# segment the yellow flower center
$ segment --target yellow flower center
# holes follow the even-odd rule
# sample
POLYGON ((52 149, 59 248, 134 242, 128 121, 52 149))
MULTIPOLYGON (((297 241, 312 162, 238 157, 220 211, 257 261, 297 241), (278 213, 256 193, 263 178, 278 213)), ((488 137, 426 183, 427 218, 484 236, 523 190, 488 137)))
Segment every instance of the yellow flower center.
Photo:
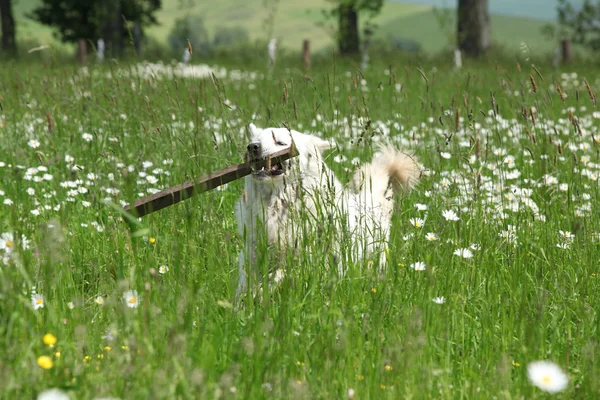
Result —
POLYGON ((6 241, 5 243, 6 247, 11 247, 15 244, 11 241, 6 241))
POLYGON ((36 305, 40 305, 43 304, 43 299, 37 299, 36 301, 36 305))
POLYGON ((130 297, 128 301, 129 303, 133 304, 137 302, 137 299, 134 297, 130 297))
POLYGON ((546 384, 550 384, 551 382, 551 378, 548 376, 544 376, 542 379, 542 381, 546 384))

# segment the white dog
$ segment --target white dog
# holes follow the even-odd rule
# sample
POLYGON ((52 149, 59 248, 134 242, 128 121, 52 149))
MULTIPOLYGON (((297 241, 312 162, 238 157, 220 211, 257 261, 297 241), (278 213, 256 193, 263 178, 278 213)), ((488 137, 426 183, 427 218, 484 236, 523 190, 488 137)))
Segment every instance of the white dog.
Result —
MULTIPOLYGON (((255 169, 252 174, 246 177, 244 193, 235 207, 239 234, 245 239, 245 245, 239 256, 239 282, 237 292, 238 298, 247 288, 247 271, 257 273, 255 266, 259 255, 256 248, 268 248, 277 251, 293 248, 302 242, 302 235, 313 233, 325 224, 334 224, 334 232, 347 232, 351 247, 342 253, 338 243, 329 248, 341 272, 344 266, 350 259, 356 261, 375 254, 380 256, 380 268, 384 265, 393 208, 393 195, 401 191, 408 191, 414 186, 420 174, 419 166, 414 158, 390 147, 383 147, 373 161, 357 170, 348 189, 344 188, 323 161, 322 151, 332 148, 330 143, 318 137, 283 128, 270 128, 262 130, 251 124, 252 139, 247 148, 247 156, 250 162, 262 160, 275 153, 293 145, 298 153, 297 157, 267 168, 255 169)), ((276 271, 275 280, 281 279, 283 271, 276 271)))

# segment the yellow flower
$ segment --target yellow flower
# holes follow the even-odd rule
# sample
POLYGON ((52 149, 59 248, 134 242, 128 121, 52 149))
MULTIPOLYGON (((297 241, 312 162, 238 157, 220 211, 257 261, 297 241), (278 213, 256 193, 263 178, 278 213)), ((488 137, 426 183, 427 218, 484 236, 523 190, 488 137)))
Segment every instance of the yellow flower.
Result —
POLYGON ((61 353, 59 352, 55 352, 55 356, 56 358, 60 358, 61 357, 61 353))
POLYGON ((365 379, 364 375, 357 375, 357 378, 359 381, 363 381, 365 379))
POLYGON ((57 338, 52 334, 50 333, 48 333, 43 336, 43 343, 49 346, 49 347, 53 347, 56 343, 57 342, 57 338))
POLYGON ((124 350, 128 350, 128 346, 124 345, 120 347, 124 350))
POLYGON ((154 237, 150 237, 149 239, 149 243, 151 244, 155 244, 157 239, 154 237))
POLYGON ((86 355, 83 360, 84 362, 88 362, 88 361, 92 360, 92 357, 88 355, 86 355))
POLYGON ((380 386, 381 389, 386 389, 386 385, 382 384, 380 386))
POLYGON ((377 289, 376 288, 372 288, 371 291, 373 293, 377 293, 377 289))
POLYGON ((49 369, 53 367, 53 362, 51 358, 47 356, 40 356, 37 360, 38 365, 42 368, 45 369, 49 369))
POLYGON ((107 346, 103 349, 107 352, 111 351, 112 348, 109 346, 107 346))
POLYGON ((389 365, 385 365, 385 370, 387 371, 391 371, 392 369, 393 368, 389 365))
POLYGON ((512 365, 515 367, 520 367, 520 363, 513 361, 512 360, 512 365))

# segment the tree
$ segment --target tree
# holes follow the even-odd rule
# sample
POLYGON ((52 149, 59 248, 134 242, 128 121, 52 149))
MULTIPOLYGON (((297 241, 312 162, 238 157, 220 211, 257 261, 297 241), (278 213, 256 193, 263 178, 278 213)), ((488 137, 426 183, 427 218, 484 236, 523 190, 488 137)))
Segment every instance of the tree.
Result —
POLYGON ((2 52, 13 54, 16 54, 16 40, 15 42, 16 31, 14 19, 12 11, 12 4, 11 0, 0 0, 0 21, 2 37, 1 42, 1 48, 2 52))
MULTIPOLYGON (((558 22, 561 28, 560 36, 571 36, 572 41, 577 44, 580 44, 593 50, 600 50, 600 0, 594 3, 590 0, 585 0, 580 8, 576 9, 568 0, 559 0, 557 9, 558 13, 558 22)), ((550 31, 548 27, 545 28, 550 31)))
POLYGON ((76 42, 82 38, 93 42, 101 37, 106 41, 108 49, 116 55, 121 54, 124 47, 125 40, 129 37, 129 32, 136 24, 140 27, 158 23, 154 13, 161 7, 161 0, 41 0, 40 6, 34 9, 30 17, 41 23, 58 29, 58 36, 62 42, 76 42))
POLYGON ((479 56, 491 48, 491 26, 490 22, 488 0, 458 0, 458 7, 457 38, 459 49, 469 56, 479 56))
POLYGON ((337 39, 339 51, 343 55, 354 55, 359 53, 360 49, 359 20, 359 16, 361 12, 367 12, 371 18, 380 11, 383 4, 383 0, 331 0, 334 4, 334 8, 327 13, 327 16, 336 18, 338 23, 337 39))

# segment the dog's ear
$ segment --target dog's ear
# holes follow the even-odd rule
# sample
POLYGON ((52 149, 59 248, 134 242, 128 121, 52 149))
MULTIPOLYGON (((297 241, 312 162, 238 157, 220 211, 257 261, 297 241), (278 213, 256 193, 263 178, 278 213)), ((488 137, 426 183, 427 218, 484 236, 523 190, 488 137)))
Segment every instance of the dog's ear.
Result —
POLYGON ((334 142, 327 141, 318 137, 314 136, 310 136, 312 145, 320 151, 324 151, 332 148, 336 145, 335 144, 334 142))
POLYGON ((248 126, 249 130, 251 134, 251 136, 254 136, 261 132, 262 130, 254 125, 255 124, 251 123, 248 126))

